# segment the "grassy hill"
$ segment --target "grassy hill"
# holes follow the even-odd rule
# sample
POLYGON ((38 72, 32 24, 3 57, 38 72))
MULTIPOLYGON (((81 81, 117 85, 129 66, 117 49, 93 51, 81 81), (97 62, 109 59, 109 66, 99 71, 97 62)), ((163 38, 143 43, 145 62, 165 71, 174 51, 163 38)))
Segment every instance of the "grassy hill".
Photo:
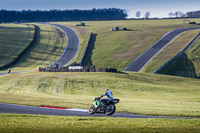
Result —
POLYGON ((198 38, 187 50, 183 55, 173 61, 164 68, 158 73, 163 74, 178 76, 188 77, 195 78, 200 78, 200 38, 198 38))
POLYGON ((37 25, 39 28, 38 34, 39 34, 35 44, 34 45, 31 49, 29 49, 23 57, 16 65, 12 66, 13 69, 11 70, 16 71, 36 71, 36 68, 40 66, 41 67, 46 67, 52 62, 56 61, 62 54, 66 46, 67 42, 64 32, 53 26, 47 25, 37 24, 37 25))
POLYGON ((30 43, 33 39, 34 31, 34 27, 33 25, 13 24, 0 24, 0 32, 0 66, 6 65, 7 64, 14 60, 30 43))
MULTIPOLYGON (((163 35, 172 30, 179 28, 197 27, 200 25, 191 25, 183 23, 182 19, 177 19, 175 20, 137 20, 115 21, 92 21, 86 22, 86 27, 81 27, 83 33, 83 30, 88 31, 92 31, 95 35, 93 39, 95 44, 92 48, 92 54, 89 60, 91 60, 91 64, 97 67, 108 67, 117 68, 118 70, 122 70, 126 67, 135 59, 139 56, 152 45, 160 39, 163 35), (110 27, 111 28, 119 25, 120 29, 119 31, 110 31, 110 27), (128 29, 126 31, 120 30, 124 27, 128 29)), ((70 26, 80 32, 80 27, 74 27, 79 22, 59 22, 59 24, 70 26)), ((88 36, 84 38, 81 38, 87 42, 88 36)), ((195 19, 196 22, 200 21, 199 19, 195 19)))
MULTIPOLYGON (((67 42, 67 40, 63 31, 53 26, 48 25, 36 24, 39 28, 38 33, 38 38, 36 38, 36 42, 35 43, 23 56, 18 63, 12 66, 12 71, 35 71, 37 67, 46 67, 52 62, 56 61, 62 54, 66 46, 67 42)), ((2 51, 0 58, 2 59, 0 62, 2 64, 9 63, 12 59, 16 58, 17 54, 18 54, 25 49, 28 44, 33 40, 30 39, 33 39, 34 29, 32 25, 31 26, 30 24, 28 29, 27 25, 11 25, 13 24, 9 25, 8 24, 9 28, 4 28, 0 29, 0 33, 4 36, 1 36, 1 43, 0 43, 2 46, 0 50, 2 51), (13 27, 16 26, 17 28, 13 27)))
MULTIPOLYGON (((124 72, 118 73, 49 73, 27 72, 25 73, 13 74, 0 76, 0 103, 8 103, 37 106, 44 105, 50 105, 67 107, 80 108, 88 108, 92 105, 93 98, 102 94, 106 88, 111 88, 115 98, 119 98, 121 102, 117 105, 117 112, 126 112, 147 115, 200 117, 200 83, 198 79, 186 78, 145 73, 124 72)), ((179 20, 159 20, 115 21, 104 21, 86 22, 86 27, 74 27, 79 22, 58 22, 71 27, 80 35, 81 44, 79 53, 74 61, 79 62, 81 58, 87 41, 89 36, 89 31, 92 31, 96 36, 92 39, 95 43, 90 59, 91 63, 97 67, 113 67, 122 70, 130 63, 166 33, 177 28, 195 27, 198 25, 192 25, 184 24, 179 20), (126 27, 128 31, 109 31, 111 27, 115 26, 126 27)), ((0 132, 25 132, 29 131, 44 132, 54 131, 63 132, 68 132, 72 131, 77 132, 93 132, 98 131, 113 132, 171 132, 199 132, 199 119, 190 120, 184 119, 173 120, 167 119, 136 119, 114 118, 91 118, 69 117, 45 116, 26 115, 4 114, 0 114, 0 132), (107 124, 113 123, 108 129, 107 124)), ((24 56, 26 57, 13 67, 14 71, 22 70, 29 71, 34 71, 38 66, 45 67, 51 62, 59 58, 65 48, 66 40, 63 32, 56 28, 48 25, 44 25, 36 24, 40 29, 39 33, 40 37, 34 47, 24 56)), ((177 38, 188 38, 192 38, 197 31, 184 33, 177 38)), ((199 57, 198 45, 193 45, 192 53, 192 57, 199 57)), ((177 50, 185 45, 186 39, 181 47, 176 46, 177 50)), ((199 19, 194 20, 199 22, 199 19)), ((170 53, 171 57, 174 54, 170 53)))
POLYGON ((199 101, 200 97, 199 95, 200 91, 200 84, 199 80, 184 78, 166 76, 149 74, 139 73, 69 73, 41 73, 29 73, 5 75, 0 77, 0 102, 39 106, 42 105, 49 105, 54 104, 54 106, 58 106, 78 108, 89 108, 92 103, 94 97, 101 96, 106 88, 110 88, 112 91, 115 97, 120 99, 120 102, 117 106, 117 111, 124 112, 149 115, 181 116, 200 116, 200 105, 199 101))
POLYGON ((144 67, 141 72, 145 72, 152 73, 159 68, 165 63, 173 57, 178 53, 182 51, 196 36, 199 32, 199 30, 195 30, 191 31, 188 31, 183 33, 177 37, 170 43, 159 53, 144 67))
MULTIPOLYGON (((137 20, 115 21, 87 21, 85 27, 74 26, 80 22, 58 22, 61 24, 72 27, 76 31, 80 38, 80 49, 76 57, 72 62, 76 61, 79 64, 89 37, 89 31, 93 31, 94 35, 92 39, 92 46, 90 50, 91 56, 88 56, 87 62, 85 64, 95 65, 97 67, 107 67, 116 68, 119 70, 123 70, 127 66, 147 49, 158 40, 165 34, 170 31, 179 28, 196 27, 199 25, 191 25, 183 23, 181 19, 175 20, 137 20), (110 27, 121 26, 119 31, 110 31, 110 27), (124 27, 128 29, 125 31, 121 30, 124 27)), ((63 39, 64 33, 62 33, 60 41, 58 37, 60 33, 58 32, 50 26, 40 25, 39 26, 41 29, 40 33, 41 37, 38 42, 35 46, 34 50, 26 56, 27 60, 21 61, 24 63, 13 67, 17 70, 35 70, 38 66, 45 67, 51 62, 56 61, 62 53, 62 48, 64 49, 66 41, 65 36, 63 39), (49 50, 44 49, 48 48, 49 50)), ((190 40, 190 38, 196 34, 196 32, 188 32, 182 35, 185 40, 183 46, 190 40)), ((154 69, 159 66, 166 61, 162 57, 159 65, 149 62, 156 67, 149 67, 154 69)), ((174 51, 175 53, 181 49, 181 47, 176 47, 178 48, 174 51)), ((144 72, 150 72, 154 70, 145 70, 144 68, 144 72)), ((199 19, 195 19, 196 22, 200 21, 199 19)), ((173 56, 172 52, 169 57, 173 56)))
MULTIPOLYGON (((140 73, 133 73, 128 73, 30 73, 0 76, 0 90, 1 94, 0 102, 13 103, 38 106, 41 105, 48 105, 52 102, 59 106, 87 108, 89 107, 93 98, 102 94, 105 88, 112 88, 115 97, 119 97, 121 101, 118 108, 120 112, 127 112, 143 114, 158 115, 187 116, 199 116, 199 81, 192 79, 165 76, 140 73)), ((140 20, 136 21, 114 21, 86 22, 86 27, 75 27, 76 22, 65 22, 60 24, 68 25, 75 29, 81 38, 81 49, 75 60, 79 60, 82 54, 81 53, 84 49, 85 42, 88 40, 89 30, 92 30, 96 35, 95 44, 91 58, 92 64, 98 67, 116 67, 121 70, 127 63, 129 63, 141 53, 150 46, 158 39, 167 32, 175 28, 193 27, 197 25, 181 24, 182 20, 140 20), (116 25, 122 26, 126 25, 127 31, 109 31, 109 28, 116 25), (123 54, 128 54, 122 58, 112 58, 117 55, 125 55, 123 54), (136 52, 126 52, 130 49, 136 52), (121 49, 127 49, 124 51, 121 49), (121 65, 116 65, 121 63, 121 65)), ((14 71, 20 70, 29 71, 34 71, 38 66, 45 67, 51 62, 59 58, 65 48, 66 40, 63 32, 56 28, 48 25, 43 25, 37 24, 40 29, 39 33, 40 37, 34 47, 25 55, 24 59, 14 66, 14 71)), ((183 33, 179 38, 191 38, 196 34, 196 30, 191 32, 183 33)))

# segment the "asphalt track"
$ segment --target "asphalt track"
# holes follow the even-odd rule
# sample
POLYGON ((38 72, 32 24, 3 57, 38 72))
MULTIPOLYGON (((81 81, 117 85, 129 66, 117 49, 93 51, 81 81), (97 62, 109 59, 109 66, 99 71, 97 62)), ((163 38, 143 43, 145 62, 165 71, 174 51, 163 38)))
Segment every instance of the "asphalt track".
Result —
POLYGON ((200 29, 200 27, 196 28, 193 28, 179 29, 171 31, 166 34, 158 41, 147 50, 135 60, 127 67, 122 71, 133 71, 138 72, 152 59, 155 55, 159 53, 160 49, 161 50, 177 36, 182 33, 186 31, 200 29))
MULTIPOLYGON (((18 71, 16 72, 11 72, 10 74, 22 73, 27 72, 29 71, 18 71)), ((5 73, 0 73, 0 75, 5 75, 9 73, 7 72, 3 72, 5 73)))
POLYGON ((58 27, 63 30, 67 38, 67 45, 63 53, 60 58, 55 62, 59 64, 62 66, 63 66, 69 63, 76 55, 79 48, 80 42, 80 40, 78 36, 75 31, 68 27, 62 25, 56 24, 51 24, 49 25, 53 25, 57 27, 58 27))
POLYGON ((108 116, 104 114, 96 114, 92 115, 87 112, 88 111, 82 110, 70 110, 58 109, 44 108, 40 107, 26 106, 21 105, 9 104, 0 103, 0 113, 18 114, 28 114, 41 115, 45 115, 62 116, 71 116, 88 117, 115 117, 132 118, 158 118, 175 119, 200 119, 200 118, 196 118, 182 117, 171 117, 153 116, 146 116, 131 114, 120 113, 116 113, 111 116, 108 116))

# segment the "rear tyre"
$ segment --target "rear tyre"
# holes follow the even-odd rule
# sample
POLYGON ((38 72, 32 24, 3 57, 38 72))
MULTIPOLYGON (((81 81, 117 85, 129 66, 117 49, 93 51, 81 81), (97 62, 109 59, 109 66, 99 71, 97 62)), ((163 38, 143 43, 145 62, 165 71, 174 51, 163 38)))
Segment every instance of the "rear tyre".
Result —
POLYGON ((110 106, 109 104, 109 109, 106 109, 106 113, 107 115, 111 115, 115 113, 116 109, 116 106, 112 104, 110 106))
POLYGON ((89 113, 92 114, 96 113, 95 112, 95 106, 93 104, 89 109, 89 113))

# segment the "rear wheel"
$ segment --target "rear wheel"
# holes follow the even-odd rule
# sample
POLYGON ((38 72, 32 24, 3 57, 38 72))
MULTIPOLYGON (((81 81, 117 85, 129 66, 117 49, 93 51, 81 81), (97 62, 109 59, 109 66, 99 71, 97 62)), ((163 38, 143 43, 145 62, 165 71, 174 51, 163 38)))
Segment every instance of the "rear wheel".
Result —
POLYGON ((115 105, 111 104, 110 106, 109 104, 109 109, 106 109, 106 114, 109 115, 113 115, 111 114, 115 113, 116 108, 115 105))
POLYGON ((89 109, 89 113, 92 114, 96 113, 95 112, 95 106, 93 104, 89 109))

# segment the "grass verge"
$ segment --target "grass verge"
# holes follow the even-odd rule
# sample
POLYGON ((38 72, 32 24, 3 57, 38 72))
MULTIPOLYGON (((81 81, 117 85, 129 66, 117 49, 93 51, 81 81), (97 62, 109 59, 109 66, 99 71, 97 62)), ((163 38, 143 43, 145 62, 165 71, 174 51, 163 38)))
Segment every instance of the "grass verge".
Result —
POLYGON ((45 132, 43 133, 50 132, 72 133, 74 132, 79 133, 84 133, 97 132, 102 133, 106 132, 125 133, 151 132, 159 132, 166 133, 168 132, 195 133, 199 132, 200 128, 200 119, 137 119, 115 118, 101 118, 79 117, 69 117, 49 116, 27 115, 5 114, 0 114, 0 131, 5 133, 10 132, 21 132, 19 133, 28 132, 45 132))

